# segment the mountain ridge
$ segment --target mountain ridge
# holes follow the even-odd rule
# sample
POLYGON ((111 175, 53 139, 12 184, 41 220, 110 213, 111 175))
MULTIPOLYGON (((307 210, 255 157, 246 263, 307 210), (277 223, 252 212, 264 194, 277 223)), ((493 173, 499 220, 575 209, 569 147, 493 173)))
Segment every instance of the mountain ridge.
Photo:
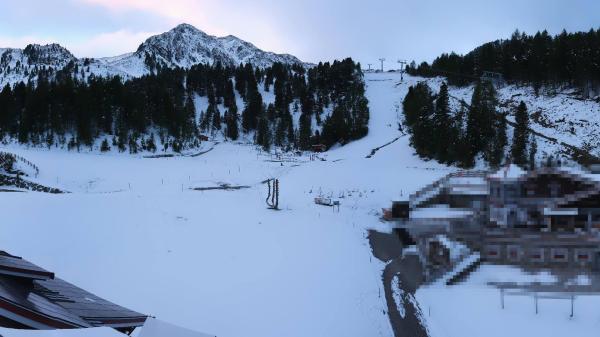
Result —
POLYGON ((183 23, 164 33, 152 36, 141 43, 135 51, 116 56, 97 58, 77 58, 66 48, 56 43, 43 45, 31 43, 24 48, 0 48, 0 86, 11 85, 21 82, 27 83, 31 82, 35 83, 41 77, 52 78, 60 71, 70 72, 75 79, 85 80, 92 76, 108 77, 119 76, 125 79, 140 77, 155 72, 160 68, 189 68, 198 64, 215 64, 219 62, 225 66, 236 66, 240 64, 251 64, 256 67, 263 68, 271 66, 275 63, 294 64, 310 66, 291 54, 279 54, 262 50, 250 43, 232 35, 217 37, 208 34, 189 24, 183 23))

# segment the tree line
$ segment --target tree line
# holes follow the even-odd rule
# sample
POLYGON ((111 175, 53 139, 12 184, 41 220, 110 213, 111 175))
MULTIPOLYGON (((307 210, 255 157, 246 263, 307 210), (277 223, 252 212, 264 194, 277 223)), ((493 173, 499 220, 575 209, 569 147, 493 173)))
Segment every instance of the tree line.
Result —
POLYGON ((450 106, 447 82, 442 83, 436 95, 424 81, 411 86, 403 102, 404 123, 410 136, 410 143, 420 157, 428 160, 433 159, 449 165, 457 165, 464 168, 473 168, 479 158, 484 161, 491 167, 497 167, 509 161, 525 168, 534 167, 537 145, 529 130, 529 117, 526 104, 521 102, 515 112, 516 125, 513 130, 512 145, 508 144, 506 116, 497 110, 496 90, 490 81, 479 81, 475 86, 470 105, 461 102, 460 108, 453 111, 450 106))
POLYGON ((364 136, 368 133, 369 110, 360 65, 349 58, 341 61, 322 63, 308 69, 298 65, 288 65, 277 63, 265 70, 248 64, 235 67, 225 67, 218 63, 212 65, 200 64, 189 69, 156 67, 152 74, 126 81, 118 77, 110 78, 91 76, 85 80, 78 76, 78 69, 72 64, 50 77, 41 76, 36 82, 20 83, 13 86, 6 85, 0 92, 0 137, 5 141, 14 141, 41 146, 65 146, 70 149, 78 149, 83 146, 94 148, 99 142, 102 152, 114 148, 129 152, 167 150, 179 151, 198 146, 203 136, 217 136, 235 141, 244 134, 266 150, 274 146, 289 150, 293 149, 308 150, 314 145, 323 144, 328 147, 338 143, 344 144, 364 136))
POLYGON ((580 88, 585 96, 597 93, 600 86, 600 29, 593 29, 587 32, 568 33, 564 30, 556 36, 552 36, 546 31, 538 32, 532 35, 515 31, 509 39, 495 41, 483 44, 465 55, 459 55, 455 53, 443 54, 436 58, 431 65, 425 62, 418 65, 413 62, 407 68, 407 72, 421 76, 446 76, 451 85, 466 85, 475 81, 486 71, 501 73, 507 81, 516 82, 531 85, 537 90, 543 86, 572 86, 580 88))

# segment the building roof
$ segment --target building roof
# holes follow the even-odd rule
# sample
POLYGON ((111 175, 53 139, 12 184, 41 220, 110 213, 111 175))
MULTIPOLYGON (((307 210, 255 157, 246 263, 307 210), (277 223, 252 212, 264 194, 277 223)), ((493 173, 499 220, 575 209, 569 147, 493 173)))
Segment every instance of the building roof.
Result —
POLYGON ((19 257, 11 255, 5 252, 0 251, 0 275, 16 276, 42 280, 50 279, 54 278, 54 274, 27 261, 19 257))
POLYGON ((435 207, 419 208, 410 211, 410 219, 460 219, 468 217, 473 215, 473 211, 467 209, 451 208, 446 205, 436 205, 435 207))
POLYGON ((435 240, 445 247, 448 251, 452 260, 456 260, 463 256, 467 255, 470 251, 468 247, 464 244, 450 239, 445 235, 441 234, 435 235, 435 240))
POLYGON ((541 167, 530 171, 526 171, 513 164, 507 166, 500 169, 496 172, 488 176, 488 179, 494 180, 509 181, 523 180, 537 177, 543 175, 559 175, 569 179, 591 184, 600 185, 600 174, 593 174, 574 167, 563 166, 555 167, 541 167))
POLYGON ((146 315, 121 307, 54 276, 54 274, 39 267, 21 258, 2 252, 0 256, 0 319, 0 326, 36 329, 56 329, 98 327, 105 326, 125 330, 130 330, 138 326, 142 326, 146 319, 146 315))
POLYGON ((495 173, 488 176, 488 178, 496 180, 516 180, 523 176, 527 174, 527 171, 523 170, 518 166, 514 164, 511 164, 507 166, 500 169, 495 173))

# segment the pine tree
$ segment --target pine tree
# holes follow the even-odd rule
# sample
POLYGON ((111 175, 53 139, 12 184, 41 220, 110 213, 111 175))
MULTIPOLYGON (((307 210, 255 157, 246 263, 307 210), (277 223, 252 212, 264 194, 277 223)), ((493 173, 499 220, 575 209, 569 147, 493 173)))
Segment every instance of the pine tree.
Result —
POLYGON ((533 171, 536 167, 536 162, 537 146, 537 142, 535 138, 535 136, 531 135, 531 138, 529 142, 529 169, 533 171))
POLYGON ((100 151, 102 152, 106 152, 110 151, 110 146, 108 141, 106 138, 102 141, 100 151))
POLYGON ((432 138, 436 158, 443 163, 447 163, 453 160, 449 155, 450 146, 452 146, 452 130, 453 126, 451 122, 448 87, 444 81, 441 86, 438 96, 435 102, 435 112, 433 116, 433 127, 435 131, 433 140, 432 138))
POLYGON ((202 111, 200 115, 200 130, 203 132, 207 132, 210 126, 210 119, 211 115, 202 111))
POLYGON ((136 137, 132 135, 130 135, 129 140, 129 150, 131 154, 136 154, 138 151, 138 146, 136 137))
POLYGON ((483 153, 484 157, 488 162, 497 160, 497 158, 490 158, 494 156, 493 152, 494 146, 492 143, 496 137, 496 133, 494 127, 498 125, 496 107, 497 103, 496 92, 491 82, 487 81, 481 81, 475 86, 470 108, 468 112, 467 123, 467 140, 470 145, 470 154, 474 159, 478 154, 483 153))
POLYGON ((500 166, 504 160, 505 148, 507 144, 506 125, 506 119, 503 115, 499 115, 494 117, 494 136, 492 140, 489 144, 490 149, 488 155, 488 161, 491 167, 496 168, 500 166))
POLYGON ((286 126, 285 122, 283 118, 279 118, 278 122, 276 125, 276 129, 274 137, 274 145, 280 147, 284 145, 285 143, 285 138, 286 126))
POLYGON ((186 101, 184 111, 183 121, 181 122, 182 126, 182 135, 184 139, 190 140, 195 133, 196 133, 197 127, 195 119, 195 106, 191 95, 188 95, 186 101))
POLYGON ((311 116, 304 113, 301 113, 299 121, 299 128, 298 143, 300 149, 304 151, 309 150, 311 146, 311 137, 312 133, 311 124, 312 120, 311 116))
POLYGON ((522 101, 521 101, 515 113, 515 125, 513 133, 513 142, 511 150, 511 154, 513 163, 526 169, 528 163, 527 152, 527 143, 529 139, 529 118, 526 104, 522 101))
POLYGON ((426 83, 422 82, 410 88, 408 93, 403 102, 403 108, 407 129, 410 136, 410 141, 412 146, 420 157, 431 159, 435 157, 435 142, 433 122, 432 122, 434 111, 434 99, 430 89, 426 83))
POLYGON ((219 110, 217 109, 219 108, 215 108, 213 111, 212 126, 214 130, 220 130, 221 128, 221 115, 219 110))
POLYGON ((289 147, 295 147, 296 145, 296 133, 294 129, 294 125, 291 114, 288 112, 284 119, 287 129, 287 142, 289 147))
POLYGON ((237 140, 239 137, 239 131, 238 122, 239 118, 236 111, 229 111, 226 115, 227 137, 233 140, 237 140))
POLYGON ((257 129, 258 116, 262 115, 263 104, 262 97, 258 91, 251 91, 248 95, 248 100, 245 108, 242 115, 242 125, 245 132, 248 132, 257 129))
POLYGON ((46 144, 49 150, 51 148, 54 143, 54 136, 52 132, 48 132, 46 138, 46 144))
POLYGON ((264 116, 259 119, 257 131, 256 136, 256 144, 260 145, 265 151, 269 151, 269 150, 271 146, 271 135, 268 121, 264 116))

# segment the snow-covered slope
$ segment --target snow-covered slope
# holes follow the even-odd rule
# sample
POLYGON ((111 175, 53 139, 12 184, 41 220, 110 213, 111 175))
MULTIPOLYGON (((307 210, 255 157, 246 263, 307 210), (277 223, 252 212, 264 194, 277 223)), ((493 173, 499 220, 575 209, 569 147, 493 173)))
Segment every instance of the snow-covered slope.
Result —
POLYGON ((13 84, 17 82, 21 82, 36 81, 38 77, 41 73, 52 75, 72 62, 78 61, 70 52, 58 44, 40 45, 29 45, 24 49, 0 48, 0 83, 3 87, 6 84, 13 84))
MULTIPOLYGON (((12 145, 8 150, 29 159, 41 168, 37 181, 73 192, 59 196, 36 193, 0 193, 0 202, 6 210, 0 223, 0 247, 54 271, 63 278, 117 303, 181 326, 221 336, 313 336, 392 336, 381 278, 385 264, 372 257, 366 233, 370 229, 386 230, 387 226, 379 221, 380 209, 456 169, 431 162, 425 162, 414 156, 407 137, 397 130, 402 115, 401 104, 409 86, 424 79, 408 77, 401 84, 398 74, 365 74, 366 94, 370 102, 370 133, 364 138, 321 155, 326 161, 312 160, 307 156, 278 158, 261 152, 250 144, 226 142, 215 145, 213 150, 200 156, 149 159, 134 155, 115 153, 80 153, 12 145), (260 183, 267 178, 279 178, 281 211, 268 210, 264 201, 267 195, 266 185, 260 183), (313 198, 320 195, 340 199, 340 212, 314 204, 313 198), (223 183, 250 186, 236 191, 195 191, 188 188, 218 186, 223 183)), ((581 337, 596 336, 598 324, 592 310, 568 319, 569 302, 544 300, 540 315, 535 315, 531 298, 508 298, 506 310, 499 310, 499 293, 485 284, 471 282, 452 288, 424 288, 416 293, 432 336, 477 337, 484 335, 530 336, 540 330, 546 336, 561 336, 568 332, 581 337)), ((495 279, 508 274, 504 268, 492 268, 483 275, 495 279)), ((597 297, 582 299, 583 304, 590 309, 597 297)), ((22 335, 1 330, 5 337, 22 335)))
POLYGON ((138 47, 137 51, 115 57, 78 59, 63 47, 57 44, 43 45, 28 45, 25 49, 7 48, 0 48, 0 86, 22 82, 37 81, 38 77, 43 74, 51 79, 57 71, 65 69, 76 78, 87 78, 92 75, 97 76, 120 76, 125 79, 142 76, 154 71, 157 63, 163 67, 179 67, 188 68, 197 64, 212 64, 219 62, 228 66, 235 66, 242 63, 264 68, 270 66, 275 62, 305 65, 296 57, 286 54, 277 54, 261 50, 252 44, 233 36, 219 37, 211 36, 188 24, 181 24, 168 32, 150 37, 138 47))
MULTIPOLYGON (((526 86, 507 85, 497 88, 499 104, 498 109, 501 113, 506 113, 508 120, 514 122, 514 115, 521 100, 526 103, 530 117, 530 128, 539 134, 536 137, 538 148, 538 160, 550 156, 555 157, 559 156, 570 159, 565 153, 565 145, 585 149, 595 156, 600 156, 600 102, 596 99, 583 99, 572 89, 567 88, 557 89, 543 88, 537 95, 532 87, 526 86)), ((462 105, 461 101, 470 104, 474 86, 464 87, 449 87, 450 101, 453 110, 458 111, 462 105)), ((444 78, 439 77, 419 80, 426 81, 433 91, 437 92, 444 78)), ((512 138, 512 128, 509 124, 508 137, 512 138)))
MULTIPOLYGON (((0 247, 52 270, 65 279, 120 304, 181 326, 225 337, 251 336, 324 336, 392 336, 381 280, 383 263, 372 257, 367 237, 368 228, 386 228, 379 221, 379 209, 390 202, 447 173, 450 169, 434 163, 425 163, 414 156, 405 136, 366 159, 371 150, 398 137, 397 108, 406 91, 407 86, 396 86, 399 80, 396 74, 368 74, 366 80, 368 97, 371 103, 370 134, 365 138, 322 155, 328 160, 312 160, 307 156, 285 158, 282 162, 248 144, 222 143, 201 156, 149 159, 127 154, 80 153, 12 146, 10 150, 27 158, 41 167, 37 181, 73 192, 59 196, 36 193, 0 194, 0 202, 9 210, 0 223, 0 247), (280 179, 280 211, 269 211, 265 204, 266 186, 260 182, 273 176, 280 179), (312 202, 320 194, 342 199, 339 213, 312 202), (187 188, 217 186, 222 182, 251 187, 234 191, 194 191, 187 188)), ((5 337, 12 337, 9 332, 1 331, 5 337)))

